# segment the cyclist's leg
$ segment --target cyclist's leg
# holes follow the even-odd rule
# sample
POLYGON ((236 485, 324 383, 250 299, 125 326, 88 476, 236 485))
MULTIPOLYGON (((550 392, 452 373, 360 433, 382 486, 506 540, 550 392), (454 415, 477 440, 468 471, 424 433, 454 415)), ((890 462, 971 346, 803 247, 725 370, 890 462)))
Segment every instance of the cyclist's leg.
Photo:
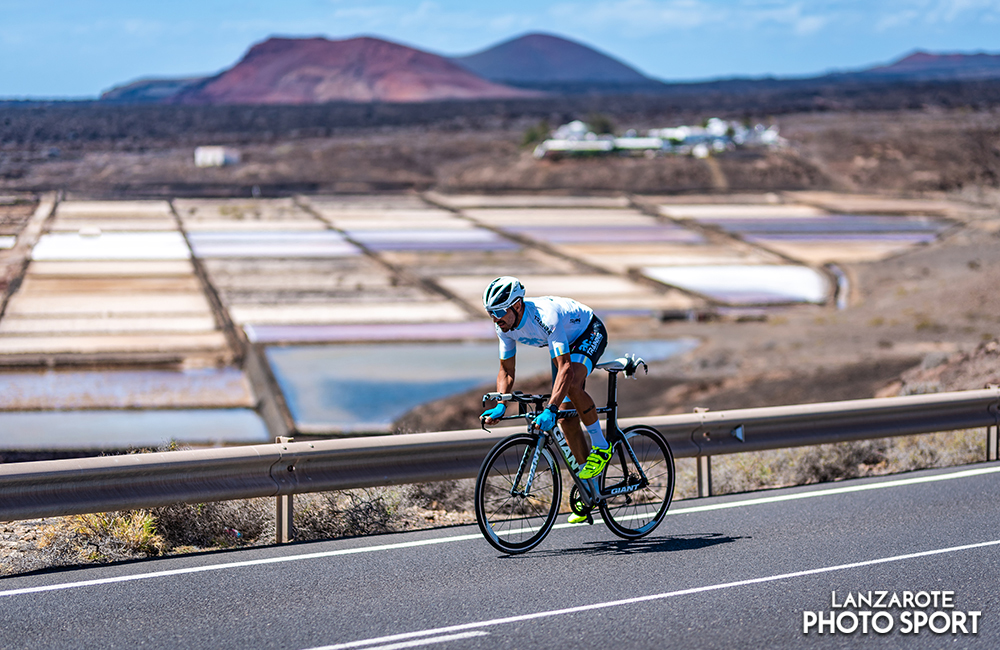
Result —
POLYGON ((573 371, 573 381, 570 386, 568 398, 578 413, 578 417, 572 419, 577 420, 577 427, 582 420, 583 427, 587 427, 594 424, 598 419, 595 402, 587 392, 585 387, 586 379, 590 370, 585 364, 571 361, 571 367, 573 371))
MULTIPOLYGON (((580 476, 586 478, 592 478, 601 472, 610 457, 610 445, 606 439, 597 416, 596 405, 585 389, 585 380, 571 386, 569 395, 574 404, 589 435, 591 444, 586 465, 580 476)), ((607 332, 602 322, 595 315, 587 328, 570 346, 571 365, 577 373, 585 379, 597 364, 607 345, 607 332)))
MULTIPOLYGON (((584 435, 577 417, 559 419, 559 426, 566 438, 574 457, 581 468, 584 464, 590 449, 589 442, 584 435)), ((562 409, 576 408, 570 397, 566 396, 561 405, 562 409)), ((576 373, 579 370, 571 365, 572 374, 571 391, 578 380, 576 373)), ((555 382, 558 370, 554 359, 551 365, 553 387, 555 382)), ((586 381, 586 373, 581 380, 586 381)))
MULTIPOLYGON (((561 408, 565 409, 574 408, 579 413, 589 408, 589 413, 584 416, 584 424, 588 425, 588 418, 591 425, 596 419, 596 412, 593 401, 586 393, 584 387, 589 370, 587 366, 581 363, 570 362, 570 378, 567 395, 564 399, 561 408), (580 409, 580 404, 585 404, 584 409, 580 409), (586 400, 589 400, 589 406, 586 406, 586 400)), ((579 415, 560 419, 559 425, 565 436, 574 456, 582 468, 590 451, 590 443, 581 426, 579 415)), ((554 385, 557 369, 554 360, 552 367, 554 385)))
POLYGON ((581 468, 586 461, 590 446, 582 428, 578 417, 560 419, 559 425, 565 436, 572 452, 581 468))
POLYGON ((586 379, 593 370, 605 350, 607 343, 607 333, 603 322, 594 315, 586 330, 571 343, 569 347, 571 367, 573 371, 573 381, 570 387, 569 397, 582 420, 583 425, 589 429, 597 420, 596 405, 585 389, 586 379))

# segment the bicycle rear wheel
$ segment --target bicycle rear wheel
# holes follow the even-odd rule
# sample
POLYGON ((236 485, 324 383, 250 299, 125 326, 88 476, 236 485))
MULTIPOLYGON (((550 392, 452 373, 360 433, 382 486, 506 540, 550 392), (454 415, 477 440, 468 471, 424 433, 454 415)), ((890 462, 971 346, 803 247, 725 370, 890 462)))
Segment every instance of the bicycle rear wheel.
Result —
MULTIPOLYGON (((675 468, 672 454, 666 441, 658 431, 647 426, 637 425, 623 431, 649 483, 638 490, 612 497, 600 503, 599 508, 604 522, 614 534, 627 539, 637 539, 653 531, 664 517, 672 499, 675 479, 675 468)), ((637 485, 641 482, 641 476, 626 448, 619 440, 614 446, 612 458, 605 471, 600 477, 600 490, 604 493, 637 485)))
POLYGON ((525 492, 537 446, 538 436, 518 433, 499 442, 486 457, 478 476, 475 491, 475 506, 478 525, 488 542, 502 552, 512 554, 528 551, 542 541, 551 528, 557 516, 561 495, 561 479, 556 462, 547 448, 543 446, 539 451, 530 489, 525 492))

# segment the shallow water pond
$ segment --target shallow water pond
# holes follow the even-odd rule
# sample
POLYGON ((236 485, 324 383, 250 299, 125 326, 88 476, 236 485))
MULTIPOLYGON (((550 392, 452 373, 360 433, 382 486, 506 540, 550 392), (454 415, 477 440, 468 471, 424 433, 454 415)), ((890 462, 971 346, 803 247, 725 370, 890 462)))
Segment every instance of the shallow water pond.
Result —
MULTIPOLYGON (((394 343, 268 347, 267 356, 295 422, 301 431, 311 433, 355 433, 388 431, 393 421, 417 406, 480 386, 492 391, 498 366, 498 347, 495 341, 461 343, 394 343)), ((612 342, 602 359, 608 361, 629 351, 651 361, 664 359, 692 348, 695 344, 691 339, 612 342)), ((522 348, 518 349, 518 376, 522 378, 551 372, 547 349, 522 348)))

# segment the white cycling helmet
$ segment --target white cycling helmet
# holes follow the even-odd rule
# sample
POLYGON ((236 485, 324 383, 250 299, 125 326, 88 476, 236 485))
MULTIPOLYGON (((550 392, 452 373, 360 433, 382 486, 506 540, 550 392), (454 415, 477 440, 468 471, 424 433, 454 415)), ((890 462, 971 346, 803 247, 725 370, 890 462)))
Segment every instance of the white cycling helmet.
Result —
POLYGON ((501 276, 492 281, 485 290, 483 296, 483 305, 487 311, 497 318, 501 318, 508 308, 525 295, 524 287, 516 278, 509 276, 501 276))

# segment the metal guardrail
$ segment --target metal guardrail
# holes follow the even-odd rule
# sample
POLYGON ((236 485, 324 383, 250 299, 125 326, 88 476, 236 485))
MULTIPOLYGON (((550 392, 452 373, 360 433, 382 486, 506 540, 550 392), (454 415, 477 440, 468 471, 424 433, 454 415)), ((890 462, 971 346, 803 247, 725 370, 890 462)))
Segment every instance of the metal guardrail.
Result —
MULTIPOLYGON (((480 429, 308 442, 281 442, 266 445, 7 464, 0 465, 0 521, 163 506, 183 502, 203 502, 256 497, 278 496, 279 542, 288 531, 291 519, 291 494, 475 477, 486 453, 498 440, 519 429, 510 427, 486 432, 480 429)), ((987 389, 926 395, 696 413, 620 420, 622 428, 641 423, 655 427, 664 434, 677 458, 698 457, 700 492, 709 469, 708 460, 713 455, 984 427, 989 427, 987 460, 997 460, 997 433, 1000 426, 1000 388, 992 386, 987 389)))

